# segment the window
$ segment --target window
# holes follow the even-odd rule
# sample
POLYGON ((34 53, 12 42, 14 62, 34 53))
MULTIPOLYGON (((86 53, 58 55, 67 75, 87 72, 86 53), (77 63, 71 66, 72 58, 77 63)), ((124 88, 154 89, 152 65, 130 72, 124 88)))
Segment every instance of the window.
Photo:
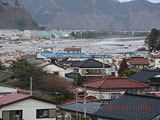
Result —
POLYGON ((59 72, 54 72, 54 75, 59 75, 59 72))
POLYGON ((119 98, 120 94, 121 93, 111 93, 111 99, 114 99, 119 98))
POLYGON ((55 118, 56 116, 56 109, 38 109, 37 112, 37 118, 55 118))
POLYGON ((13 111, 3 111, 2 114, 2 118, 5 120, 22 120, 22 110, 15 110, 13 111))
POLYGON ((79 69, 78 68, 74 68, 74 72, 77 73, 79 72, 79 69))

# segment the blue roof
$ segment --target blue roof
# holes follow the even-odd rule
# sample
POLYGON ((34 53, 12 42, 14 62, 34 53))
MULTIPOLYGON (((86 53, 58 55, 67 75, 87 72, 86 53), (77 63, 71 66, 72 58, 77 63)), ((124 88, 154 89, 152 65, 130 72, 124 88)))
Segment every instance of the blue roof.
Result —
POLYGON ((58 56, 69 57, 67 56, 72 57, 82 57, 89 58, 91 56, 84 54, 86 53, 54 53, 58 56))
POLYGON ((41 55, 47 58, 57 58, 70 57, 82 57, 89 58, 89 55, 87 55, 84 53, 60 53, 46 52, 40 52, 41 55))
POLYGON ((57 57, 54 53, 50 52, 40 52, 41 55, 47 58, 53 58, 57 57))

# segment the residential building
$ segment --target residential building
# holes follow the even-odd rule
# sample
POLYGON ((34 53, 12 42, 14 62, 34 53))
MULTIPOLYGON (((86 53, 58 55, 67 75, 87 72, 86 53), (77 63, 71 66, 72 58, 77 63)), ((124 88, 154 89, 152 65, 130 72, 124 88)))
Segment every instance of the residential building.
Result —
MULTIPOLYGON (((63 119, 66 120, 76 120, 76 110, 78 114, 79 119, 80 118, 83 118, 84 116, 84 102, 82 101, 78 101, 77 103, 75 102, 68 103, 61 106, 60 107, 61 112, 62 110, 63 119)), ((99 101, 89 101, 91 102, 86 102, 86 112, 87 116, 86 114, 87 119, 94 119, 94 115, 93 114, 98 111, 98 110, 101 106, 103 104, 99 101)))
POLYGON ((113 99, 118 98, 118 97, 126 92, 131 93, 144 94, 147 88, 148 89, 149 87, 150 86, 143 83, 137 82, 137 81, 126 78, 104 78, 99 80, 89 82, 82 85, 82 86, 86 86, 86 91, 89 96, 94 96, 98 99, 113 99))
POLYGON ((14 93, 4 96, 0 97, 0 118, 4 119, 5 120, 40 120, 38 119, 45 120, 56 120, 56 107, 55 103, 52 102, 47 100, 31 96, 27 95, 20 94, 14 93))
POLYGON ((128 65, 132 68, 139 69, 147 69, 148 68, 150 63, 149 62, 148 60, 143 57, 132 57, 128 59, 127 60, 128 65))
POLYGON ((149 92, 160 91, 160 79, 159 81, 160 77, 160 70, 158 69, 156 70, 142 70, 136 73, 129 77, 129 78, 137 81, 140 82, 150 85, 151 87, 152 88, 148 89, 149 92))
POLYGON ((74 64, 73 68, 73 72, 76 73, 78 73, 82 76, 93 76, 91 77, 96 76, 107 76, 111 75, 111 66, 107 64, 104 63, 103 65, 103 63, 93 59, 89 59, 82 61, 76 64, 74 64))
POLYGON ((64 53, 81 53, 81 48, 76 48, 72 47, 74 48, 66 48, 64 49, 64 53))
POLYGON ((95 119, 96 118, 99 120, 159 120, 160 118, 160 97, 148 96, 147 95, 131 94, 125 93, 127 94, 125 94, 119 98, 113 101, 106 105, 102 105, 100 109, 95 113, 92 115, 95 115, 95 119))
POLYGON ((48 73, 54 74, 55 75, 59 75, 61 77, 65 77, 65 69, 61 67, 56 64, 54 64, 48 61, 47 61, 43 63, 38 65, 38 67, 42 67, 44 71, 46 71, 48 73))
POLYGON ((88 102, 86 102, 85 106, 83 101, 74 102, 62 105, 60 108, 62 111, 62 113, 64 120, 76 120, 76 112, 78 113, 78 117, 82 118, 84 117, 84 113, 85 107, 86 105, 86 117, 87 119, 98 120, 159 120, 160 118, 160 97, 151 96, 139 94, 135 94, 125 93, 125 94, 121 96, 117 99, 110 101, 106 100, 102 101, 93 100, 88 102))
POLYGON ((154 56, 155 60, 155 68, 160 68, 160 54, 154 56))

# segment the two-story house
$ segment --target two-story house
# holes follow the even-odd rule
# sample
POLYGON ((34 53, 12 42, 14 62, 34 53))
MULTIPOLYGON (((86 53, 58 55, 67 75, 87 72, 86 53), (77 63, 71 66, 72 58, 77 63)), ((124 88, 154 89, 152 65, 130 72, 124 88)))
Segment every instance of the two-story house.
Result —
POLYGON ((86 91, 89 96, 94 96, 98 99, 113 99, 118 98, 118 97, 126 92, 131 93, 144 94, 147 88, 148 89, 150 86, 140 82, 137 82, 137 81, 126 78, 102 78, 102 79, 94 81, 89 82, 82 85, 86 87, 86 91))

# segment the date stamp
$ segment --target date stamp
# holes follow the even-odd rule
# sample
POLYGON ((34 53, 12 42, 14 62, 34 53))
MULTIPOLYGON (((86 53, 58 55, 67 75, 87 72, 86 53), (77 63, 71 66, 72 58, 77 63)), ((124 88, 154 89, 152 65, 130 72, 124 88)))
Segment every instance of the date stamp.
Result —
MULTIPOLYGON (((130 106, 107 106, 107 110, 131 110, 133 108, 130 106)), ((144 110, 148 110, 147 111, 151 109, 150 106, 137 106, 136 109, 138 110, 142 110, 140 111, 144 110)), ((134 109, 135 109, 135 108, 134 107, 134 109)))

